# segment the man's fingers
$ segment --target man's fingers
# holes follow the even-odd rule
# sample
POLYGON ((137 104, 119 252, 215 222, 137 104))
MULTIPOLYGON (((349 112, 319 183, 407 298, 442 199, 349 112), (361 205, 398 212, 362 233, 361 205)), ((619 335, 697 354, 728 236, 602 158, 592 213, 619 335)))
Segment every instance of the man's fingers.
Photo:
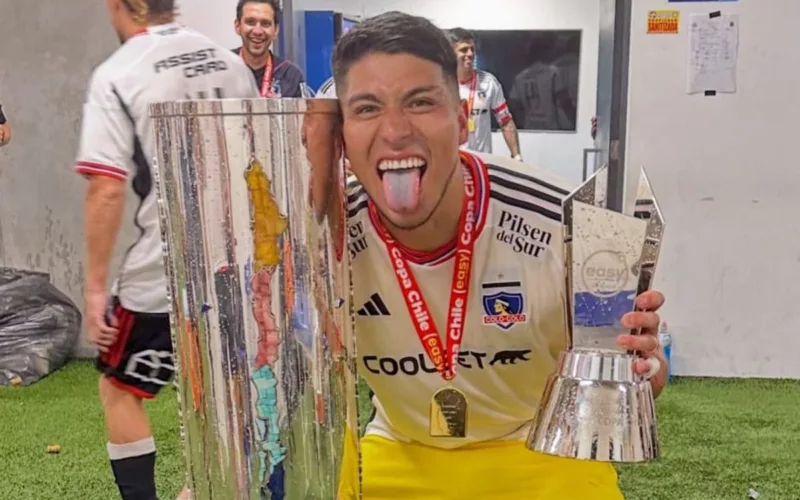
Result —
POLYGON ((620 335, 617 340, 619 346, 625 349, 644 353, 648 353, 656 351, 660 348, 660 343, 657 337, 653 335, 620 335))
POLYGON ((653 312, 646 312, 638 311, 634 312, 626 313, 621 320, 622 325, 626 328, 632 329, 653 330, 657 330, 660 324, 660 318, 658 314, 653 312))
MULTIPOLYGON (((107 348, 113 345, 117 339, 119 331, 115 326, 112 326, 107 323, 105 318, 101 318, 94 322, 94 327, 89 334, 89 340, 102 352, 107 352, 107 348)), ((111 316, 110 321, 115 324, 118 322, 115 317, 111 316)))
POLYGON ((119 330, 116 327, 108 325, 105 322, 100 325, 98 325, 98 329, 101 333, 105 335, 116 336, 119 330))
POLYGON ((116 334, 110 334, 102 332, 97 332, 90 337, 90 341, 95 344, 109 346, 113 345, 117 338, 116 334))
POLYGON ((114 337, 106 336, 95 332, 88 335, 88 341, 97 348, 100 352, 104 353, 108 352, 110 347, 114 344, 114 337))
POLYGON ((119 323, 117 317, 113 314, 109 314, 108 317, 108 325, 116 329, 119 327, 119 323))
POLYGON ((661 361, 656 357, 650 357, 646 359, 639 359, 634 362, 634 372, 640 375, 644 376, 644 378, 648 379, 658 374, 661 369, 661 361))
POLYGON ((655 290, 649 290, 636 297, 636 307, 645 311, 656 311, 664 304, 665 298, 663 294, 655 290))

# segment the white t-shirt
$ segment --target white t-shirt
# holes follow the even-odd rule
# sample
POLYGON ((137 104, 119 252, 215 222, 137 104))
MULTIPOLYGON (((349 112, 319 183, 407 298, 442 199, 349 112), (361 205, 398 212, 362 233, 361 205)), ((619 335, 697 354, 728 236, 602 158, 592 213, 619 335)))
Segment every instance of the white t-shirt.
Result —
POLYGON ((459 82, 459 90, 461 99, 466 100, 469 106, 472 95, 471 114, 475 127, 469 134, 467 149, 474 151, 492 153, 491 128, 491 118, 490 113, 494 114, 496 120, 501 127, 512 120, 501 85, 494 75, 482 70, 474 70, 472 78, 464 82, 459 82))
MULTIPOLYGON (((348 186, 349 248, 353 270, 358 366, 374 393, 375 415, 366 432, 402 441, 410 440, 441 448, 454 448, 478 441, 524 438, 547 379, 552 372, 559 352, 566 346, 562 252, 561 201, 568 192, 564 184, 547 180, 522 163, 509 159, 465 153, 479 193, 478 234, 475 245, 466 320, 454 386, 465 393, 469 408, 466 438, 432 438, 429 433, 429 411, 432 395, 446 385, 421 345, 393 271, 385 244, 370 215, 368 195, 354 178, 348 186), (484 165, 480 157, 491 159, 484 165)), ((443 336, 452 280, 454 246, 431 254, 406 255, 439 331, 443 336)))
POLYGON ((126 252, 113 289, 124 307, 134 311, 156 313, 169 311, 164 263, 154 180, 151 170, 151 163, 156 154, 153 124, 149 116, 149 104, 155 102, 210 98, 239 98, 258 97, 258 91, 249 70, 237 55, 213 42, 209 38, 175 23, 151 27, 129 39, 93 72, 84 107, 81 137, 75 170, 85 176, 102 175, 129 182, 139 201, 133 223, 140 233, 126 252))

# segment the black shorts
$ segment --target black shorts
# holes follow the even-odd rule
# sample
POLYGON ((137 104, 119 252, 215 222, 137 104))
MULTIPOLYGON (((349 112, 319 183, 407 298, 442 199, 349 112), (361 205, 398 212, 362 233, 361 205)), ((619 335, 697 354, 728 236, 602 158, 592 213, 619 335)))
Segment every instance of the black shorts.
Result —
POLYGON ((101 353, 97 360, 97 368, 107 376, 114 385, 144 399, 150 399, 156 396, 161 389, 170 383, 175 371, 169 316, 167 313, 145 313, 128 311, 121 306, 115 297, 108 312, 117 318, 119 331, 117 340, 107 353, 101 353))

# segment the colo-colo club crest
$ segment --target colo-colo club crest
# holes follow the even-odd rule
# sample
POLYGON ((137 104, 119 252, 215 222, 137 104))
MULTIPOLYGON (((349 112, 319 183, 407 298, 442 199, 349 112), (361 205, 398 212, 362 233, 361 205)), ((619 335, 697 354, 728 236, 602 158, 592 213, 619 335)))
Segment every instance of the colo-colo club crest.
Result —
POLYGON ((517 324, 527 322, 527 315, 524 311, 524 298, 520 281, 505 281, 501 282, 487 283, 482 284, 482 302, 484 313, 482 321, 484 325, 494 325, 503 330, 508 330, 517 324))

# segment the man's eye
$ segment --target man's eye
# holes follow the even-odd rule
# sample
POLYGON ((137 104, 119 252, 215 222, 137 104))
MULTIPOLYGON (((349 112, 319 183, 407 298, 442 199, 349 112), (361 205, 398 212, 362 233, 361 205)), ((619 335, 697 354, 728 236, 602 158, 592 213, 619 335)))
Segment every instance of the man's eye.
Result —
POLYGON ((422 107, 426 107, 434 105, 432 104, 434 103, 430 100, 426 99, 418 99, 411 102, 411 107, 417 108, 422 107))
POLYGON ((355 111, 358 115, 375 112, 377 109, 377 107, 372 105, 362 105, 364 106, 359 106, 355 111))

